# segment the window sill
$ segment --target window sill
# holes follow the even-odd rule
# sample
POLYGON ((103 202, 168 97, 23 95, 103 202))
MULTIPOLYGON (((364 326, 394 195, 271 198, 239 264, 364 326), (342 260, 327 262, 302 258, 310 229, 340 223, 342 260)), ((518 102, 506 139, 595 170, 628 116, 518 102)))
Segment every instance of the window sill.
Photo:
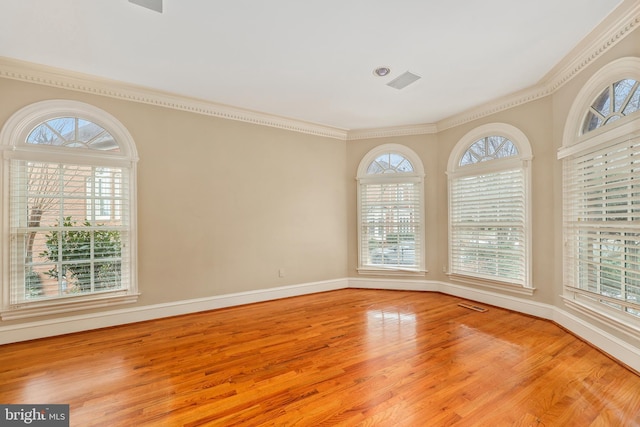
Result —
POLYGON ((640 328, 631 322, 636 318, 630 318, 629 321, 621 318, 625 314, 617 312, 611 312, 604 306, 600 307, 599 304, 591 303, 588 301, 577 300, 575 295, 570 294, 568 295, 562 295, 563 303, 568 307, 590 318, 606 325, 635 339, 640 340, 640 328))
POLYGON ((524 295, 532 296, 536 289, 532 287, 531 288, 520 285, 504 282, 463 275, 458 274, 448 273, 447 275, 451 281, 466 284, 470 284, 495 290, 499 290, 524 295))
POLYGON ((363 275, 386 276, 403 276, 424 277, 428 271, 426 270, 397 269, 392 267, 384 268, 361 267, 357 269, 359 274, 363 275))
POLYGON ((116 295, 108 295, 63 298, 50 301, 37 301, 20 304, 4 308, 0 315, 3 321, 56 314, 104 307, 116 305, 135 303, 138 299, 139 293, 133 294, 124 294, 120 293, 116 295))

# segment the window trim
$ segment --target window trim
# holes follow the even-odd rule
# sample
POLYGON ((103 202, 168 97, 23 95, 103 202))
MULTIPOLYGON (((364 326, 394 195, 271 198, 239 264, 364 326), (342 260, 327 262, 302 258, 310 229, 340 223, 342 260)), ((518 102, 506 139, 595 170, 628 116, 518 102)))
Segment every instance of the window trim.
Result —
POLYGON ((571 154, 573 150, 580 151, 586 148, 582 145, 587 141, 597 140, 599 135, 613 131, 616 136, 622 135, 622 127, 626 124, 635 121, 633 115, 624 117, 612 123, 583 134, 582 130, 584 121, 594 100, 601 94, 605 87, 624 78, 633 78, 640 82, 640 57, 624 57, 611 62, 599 70, 588 80, 575 98, 568 114, 563 135, 563 144, 558 154, 558 158, 571 154))
MULTIPOLYGON (((605 88, 618 81, 627 78, 632 78, 640 82, 640 58, 634 57, 625 57, 611 62, 596 72, 583 86, 572 105, 566 121, 562 147, 558 150, 557 158, 562 161, 571 157, 590 152, 600 147, 607 147, 640 135, 640 110, 611 123, 606 124, 586 133, 582 133, 584 121, 594 100, 600 95, 605 88)), ((587 297, 579 290, 572 290, 574 283, 566 283, 567 253, 563 248, 563 281, 562 302, 568 307, 621 332, 635 339, 640 339, 640 328, 637 324, 638 317, 621 311, 610 308, 587 297)), ((565 184, 564 178, 565 170, 563 161, 563 210, 566 211, 565 184)), ((567 232, 563 221, 563 243, 567 238, 567 232)))
POLYGON ((446 173, 448 180, 447 190, 448 194, 448 262, 447 276, 454 281, 464 283, 469 283, 491 289, 498 289, 518 294, 533 295, 535 289, 532 279, 532 243, 531 198, 531 163, 533 156, 529 140, 521 130, 509 124, 496 122, 485 124, 471 130, 460 139, 450 154, 446 173), (453 227, 451 215, 452 209, 452 183, 455 179, 467 176, 472 176, 510 170, 511 169, 522 169, 523 173, 525 197, 524 228, 526 242, 525 247, 524 285, 517 284, 507 281, 481 276, 470 275, 453 272, 453 258, 451 252, 453 248, 453 227), (461 158, 474 143, 483 138, 491 136, 501 136, 510 140, 516 147, 518 151, 518 156, 500 158, 473 164, 460 165, 461 158))
POLYGON ((85 103, 69 100, 47 100, 28 105, 14 113, 5 123, 0 132, 0 207, 3 213, 0 231, 2 254, 0 262, 0 276, 2 291, 0 295, 1 320, 7 320, 61 313, 136 302, 139 296, 137 278, 137 255, 136 168, 138 156, 133 138, 121 122, 105 111, 85 103), (62 297, 48 300, 32 301, 11 305, 10 255, 10 184, 9 180, 10 164, 13 159, 67 164, 77 162, 98 167, 121 167, 126 170, 129 176, 129 238, 127 242, 129 246, 129 257, 124 261, 128 264, 130 271, 130 282, 127 290, 106 291, 93 294, 62 297), (120 151, 116 153, 112 152, 30 144, 26 142, 26 138, 35 127, 41 123, 57 117, 79 117, 97 124, 111 134, 119 144, 120 151))
POLYGON ((361 160, 357 170, 357 221, 358 265, 357 270, 359 274, 394 276, 423 276, 427 271, 426 266, 425 217, 424 179, 425 175, 423 165, 419 156, 411 149, 401 144, 387 143, 376 147, 368 152, 361 160), (418 269, 405 269, 398 267, 383 267, 377 268, 364 265, 361 258, 362 248, 362 237, 361 233, 362 213, 361 184, 387 182, 393 181, 406 182, 410 181, 419 183, 419 202, 421 215, 419 224, 421 231, 419 236, 421 240, 421 250, 418 269), (369 166, 376 158, 385 153, 397 153, 410 161, 414 169, 413 173, 387 174, 368 174, 367 171, 369 166))

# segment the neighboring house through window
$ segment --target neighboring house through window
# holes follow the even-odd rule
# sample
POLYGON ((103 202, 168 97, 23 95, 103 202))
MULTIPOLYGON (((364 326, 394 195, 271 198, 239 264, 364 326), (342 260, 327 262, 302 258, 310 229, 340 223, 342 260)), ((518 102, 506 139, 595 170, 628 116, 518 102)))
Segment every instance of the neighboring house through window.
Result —
POLYGON ((407 147, 396 144, 385 144, 371 151, 361 161, 358 172, 359 270, 361 272, 390 274, 394 272, 422 274, 425 270, 424 237, 424 192, 423 187, 424 173, 421 161, 417 155, 407 147))
POLYGON ((570 306, 639 338, 640 298, 640 58, 623 58, 608 65, 593 76, 583 88, 573 105, 566 125, 563 145, 558 155, 563 164, 564 299, 570 306))
POLYGON ((532 288, 530 273, 530 235, 529 192, 531 150, 527 137, 515 127, 500 122, 477 127, 462 138, 451 153, 447 172, 449 183, 449 273, 452 278, 495 286, 532 288))
POLYGON ((0 135, 0 146, 2 150, 3 235, 2 284, 2 319, 8 319, 90 308, 107 304, 132 302, 137 299, 135 225, 135 167, 137 156, 131 136, 117 120, 105 112, 89 105, 71 101, 44 101, 24 108, 13 115, 4 126, 0 135))

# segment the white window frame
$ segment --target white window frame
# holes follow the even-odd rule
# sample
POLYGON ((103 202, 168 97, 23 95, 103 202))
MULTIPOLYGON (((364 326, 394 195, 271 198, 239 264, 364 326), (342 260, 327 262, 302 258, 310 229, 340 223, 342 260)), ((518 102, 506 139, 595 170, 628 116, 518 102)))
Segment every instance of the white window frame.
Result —
POLYGON ((358 237, 358 274, 383 275, 394 275, 423 276, 427 272, 425 260, 425 237, 424 170, 422 162, 417 154, 406 146, 399 144, 384 144, 373 149, 364 156, 359 165, 356 179, 358 184, 357 195, 358 237), (385 183, 417 183, 417 188, 419 208, 415 210, 421 215, 416 223, 420 231, 415 235, 416 245, 416 256, 417 266, 409 268, 397 265, 380 266, 368 264, 362 255, 364 250, 362 229, 363 225, 362 204, 362 188, 368 184, 383 184, 385 183), (413 172, 374 174, 367 173, 370 164, 380 156, 387 153, 398 154, 406 159, 412 164, 413 172))
MULTIPOLYGON (((578 263, 574 258, 576 243, 572 240, 571 222, 575 219, 570 202, 570 166, 572 159, 589 157, 595 151, 604 152, 619 144, 627 145, 626 141, 637 141, 640 137, 640 110, 610 123, 605 124, 591 131, 583 132, 583 125, 592 104, 605 88, 618 81, 630 78, 640 82, 640 58, 626 57, 614 61, 603 67, 591 77, 583 87, 573 103, 567 118, 562 146, 558 152, 558 159, 563 161, 563 290, 562 298, 565 305, 593 319, 603 323, 635 339, 640 339, 640 318, 607 304, 606 296, 602 298, 583 289, 587 284, 575 283, 577 279, 576 270, 578 263)), ((640 229, 636 226, 632 231, 636 232, 640 229)), ((612 298, 609 303, 616 303, 612 298)))
POLYGON ((116 191, 122 188, 122 177, 120 173, 114 173, 111 168, 99 167, 95 167, 91 176, 86 178, 86 192, 89 197, 86 204, 86 219, 90 221, 93 220, 102 220, 106 221, 114 219, 120 219, 122 208, 119 201, 115 196, 116 191), (100 205, 100 215, 94 210, 94 205, 100 205), (106 206, 102 206, 103 202, 106 206))
MULTIPOLYGON (((114 117, 101 109, 85 103, 68 100, 49 100, 31 104, 14 113, 7 121, 0 132, 0 183, 2 218, 0 237, 2 248, 0 267, 0 277, 2 281, 0 299, 0 313, 2 320, 7 320, 55 314, 135 302, 138 298, 137 269, 137 257, 136 168, 138 157, 133 139, 125 127, 114 117), (51 163, 88 165, 98 168, 118 168, 127 174, 128 188, 127 196, 129 204, 126 239, 122 241, 122 245, 127 247, 127 255, 122 257, 122 268, 127 269, 128 283, 125 288, 110 292, 99 292, 40 299, 12 301, 12 253, 10 215, 12 209, 10 196, 11 190, 11 163, 20 160, 51 163), (25 141, 35 127, 48 120, 61 117, 78 117, 94 123, 100 126, 113 136, 119 147, 119 151, 115 152, 34 144, 25 141)), ((16 272, 16 289, 14 295, 20 295, 19 283, 23 274, 16 272)))
POLYGON ((532 280, 531 267, 532 263, 531 248, 531 169, 530 164, 533 157, 529 140, 523 132, 510 124, 502 123, 490 123, 475 128, 462 137, 451 152, 447 167, 449 203, 449 221, 448 268, 447 275, 451 280, 463 283, 468 283, 489 288, 504 290, 519 294, 532 295, 535 290, 532 280), (456 271, 454 259, 453 222, 452 214, 453 210, 453 187, 456 180, 483 175, 489 175, 501 172, 514 170, 521 171, 522 175, 524 196, 524 215, 522 227, 524 228, 523 266, 524 276, 522 282, 517 282, 496 276, 492 276, 456 271), (460 166, 461 159, 470 147, 479 140, 492 136, 498 136, 506 138, 514 144, 518 151, 518 155, 509 157, 489 160, 460 166))

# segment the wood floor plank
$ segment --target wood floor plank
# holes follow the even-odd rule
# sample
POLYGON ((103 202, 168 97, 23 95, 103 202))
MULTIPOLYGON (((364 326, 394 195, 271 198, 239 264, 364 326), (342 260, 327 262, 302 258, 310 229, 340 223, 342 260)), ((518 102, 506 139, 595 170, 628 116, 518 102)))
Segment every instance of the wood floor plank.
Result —
POLYGON ((482 313, 457 304, 477 303, 438 293, 348 289, 286 299, 0 346, 0 403, 70 403, 72 426, 432 426, 640 426, 640 377, 574 336, 547 321, 493 307, 482 313))

